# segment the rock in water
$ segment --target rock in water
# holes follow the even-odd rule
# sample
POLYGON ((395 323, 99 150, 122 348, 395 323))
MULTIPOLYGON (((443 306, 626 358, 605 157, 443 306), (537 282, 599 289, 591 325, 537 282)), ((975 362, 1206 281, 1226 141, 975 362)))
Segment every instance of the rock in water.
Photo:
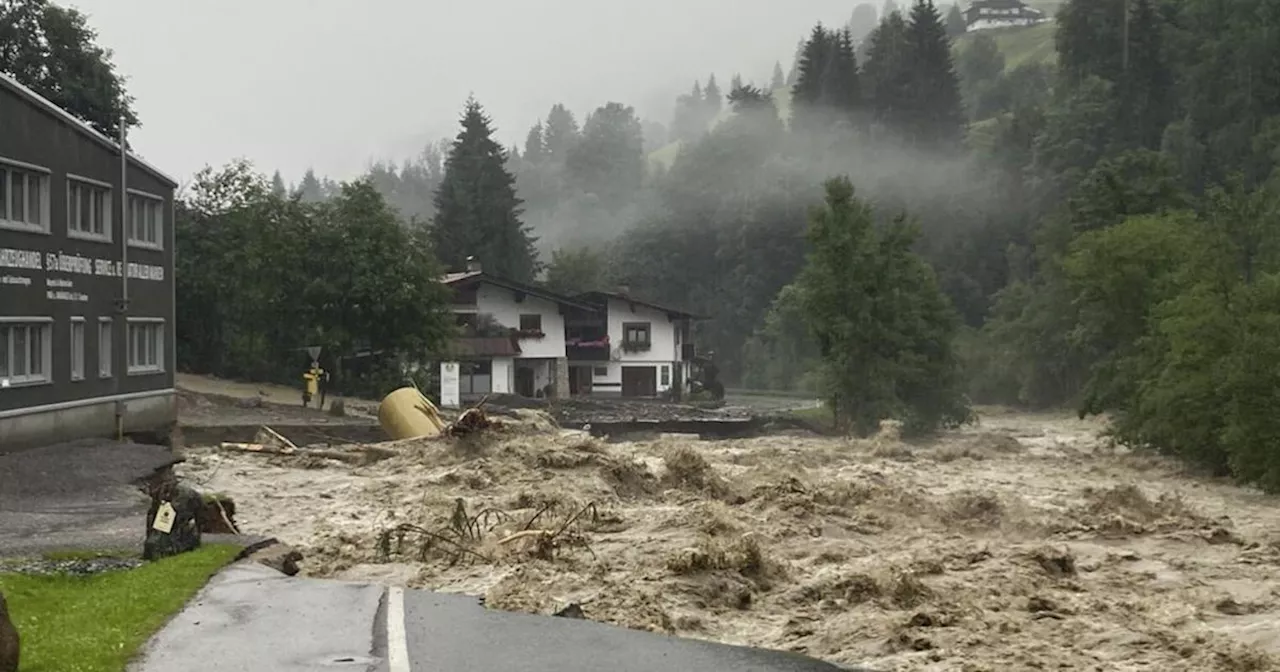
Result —
POLYGON ((274 569, 288 576, 294 576, 300 571, 297 562, 303 560, 303 555, 295 549, 282 543, 276 542, 257 551, 250 555, 249 559, 274 569))
POLYGON ((0 592, 0 672, 16 672, 19 664, 20 644, 19 635, 10 618, 4 596, 0 592))
POLYGON ((200 546, 204 514, 204 504, 202 496, 194 489, 178 484, 176 478, 171 473, 154 479, 149 485, 151 503, 146 520, 146 533, 143 552, 143 560, 153 560, 193 550, 200 546), (156 528, 156 518, 166 504, 172 508, 172 524, 167 532, 156 528))

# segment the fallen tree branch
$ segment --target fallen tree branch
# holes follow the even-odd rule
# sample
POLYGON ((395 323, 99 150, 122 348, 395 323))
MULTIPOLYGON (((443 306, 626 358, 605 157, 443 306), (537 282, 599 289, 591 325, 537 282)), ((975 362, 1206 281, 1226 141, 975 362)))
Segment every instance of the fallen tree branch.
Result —
POLYGON ((269 427, 263 424, 259 429, 272 437, 289 449, 296 450, 299 448, 293 442, 269 427))

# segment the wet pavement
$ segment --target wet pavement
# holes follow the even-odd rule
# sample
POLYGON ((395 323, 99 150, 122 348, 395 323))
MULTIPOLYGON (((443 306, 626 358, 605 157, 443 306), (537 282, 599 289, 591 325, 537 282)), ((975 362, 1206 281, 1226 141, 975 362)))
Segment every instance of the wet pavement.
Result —
POLYGON ((31 556, 54 550, 85 549, 141 549, 148 499, 132 485, 134 481, 180 461, 167 447, 93 439, 65 443, 0 455, 0 556, 31 556))
POLYGON ((672 670, 698 670, 702 672, 832 672, 852 670, 788 652, 739 647, 642 632, 576 619, 501 612, 484 608, 474 597, 349 582, 287 577, 255 563, 238 563, 225 569, 152 639, 129 672, 191 672, 353 670, 380 672, 490 671, 625 672, 666 672, 672 670))

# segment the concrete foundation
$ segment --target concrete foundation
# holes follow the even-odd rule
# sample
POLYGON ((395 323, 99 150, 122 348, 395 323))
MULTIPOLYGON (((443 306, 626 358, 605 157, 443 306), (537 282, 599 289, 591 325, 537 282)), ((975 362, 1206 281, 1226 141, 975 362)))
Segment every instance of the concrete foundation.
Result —
POLYGON ((49 405, 0 413, 0 453, 87 438, 114 438, 117 433, 117 405, 123 415, 123 429, 126 434, 154 434, 167 437, 176 424, 177 414, 176 398, 172 389, 167 389, 49 405))

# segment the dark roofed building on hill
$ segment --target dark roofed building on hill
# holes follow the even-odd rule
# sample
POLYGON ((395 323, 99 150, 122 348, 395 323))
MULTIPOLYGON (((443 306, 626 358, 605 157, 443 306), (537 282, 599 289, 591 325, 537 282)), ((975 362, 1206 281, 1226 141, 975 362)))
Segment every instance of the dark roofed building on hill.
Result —
POLYGON ((1029 6, 1020 0, 973 0, 963 14, 969 31, 997 28, 1035 25, 1047 20, 1044 12, 1029 6))

